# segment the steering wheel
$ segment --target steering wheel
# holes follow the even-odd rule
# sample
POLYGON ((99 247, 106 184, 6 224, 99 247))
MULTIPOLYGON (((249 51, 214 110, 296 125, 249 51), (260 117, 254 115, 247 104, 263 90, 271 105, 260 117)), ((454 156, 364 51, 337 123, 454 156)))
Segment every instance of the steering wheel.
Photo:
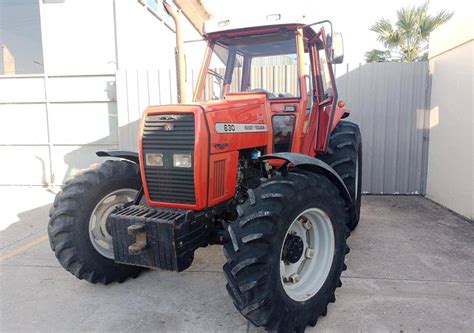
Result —
POLYGON ((264 93, 271 98, 275 98, 276 96, 272 93, 264 89, 260 88, 254 88, 256 89, 251 89, 250 92, 255 92, 264 93))

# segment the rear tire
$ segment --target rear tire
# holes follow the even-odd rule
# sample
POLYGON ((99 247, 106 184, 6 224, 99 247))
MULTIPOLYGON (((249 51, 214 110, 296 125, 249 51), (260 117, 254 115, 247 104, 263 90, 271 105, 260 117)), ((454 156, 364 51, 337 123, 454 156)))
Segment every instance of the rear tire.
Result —
POLYGON ((354 204, 348 207, 348 217, 347 226, 351 231, 355 229, 359 222, 360 217, 361 197, 362 173, 362 146, 360 129, 357 124, 347 121, 340 121, 331 134, 329 141, 327 153, 315 156, 330 165, 338 174, 344 182, 354 200, 354 204))
MULTIPOLYGON (((349 250, 346 244, 346 236, 350 233, 345 225, 346 217, 343 200, 335 186, 323 176, 293 169, 286 175, 274 177, 253 190, 249 190, 249 197, 246 202, 238 207, 239 218, 228 226, 231 241, 224 245, 224 252, 228 262, 223 266, 227 282, 227 289, 236 307, 243 316, 257 326, 262 326, 268 330, 283 332, 303 332, 307 325, 315 326, 319 316, 326 315, 328 303, 335 301, 335 290, 342 285, 340 275, 345 268, 344 259, 349 250), (300 273, 302 285, 298 281, 284 282, 286 269, 281 267, 298 260, 308 260, 301 257, 306 251, 293 247, 299 253, 291 259, 283 260, 283 255, 296 254, 288 249, 287 236, 295 222, 300 222, 299 218, 311 210, 320 211, 328 218, 332 239, 329 258, 320 270, 316 269, 315 273, 326 270, 319 286, 313 283, 313 275, 303 275, 303 271, 314 272, 304 262, 300 273), (291 291, 293 287, 297 289, 303 285, 303 297, 291 291)), ((319 261, 315 248, 314 257, 319 261)))
MULTIPOLYGON (((100 202, 109 195, 125 189, 138 191, 141 186, 138 165, 127 161, 118 160, 114 161, 107 161, 102 164, 95 165, 79 174, 65 184, 61 191, 56 196, 53 206, 50 211, 50 220, 48 226, 48 234, 51 247, 60 263, 65 269, 78 278, 86 280, 91 283, 99 282, 105 284, 116 281, 121 282, 130 277, 136 277, 144 269, 139 267, 118 264, 106 253, 101 254, 97 244, 93 244, 91 233, 89 226, 92 214, 100 202)), ((108 207, 107 212, 111 211, 114 207, 108 207)))

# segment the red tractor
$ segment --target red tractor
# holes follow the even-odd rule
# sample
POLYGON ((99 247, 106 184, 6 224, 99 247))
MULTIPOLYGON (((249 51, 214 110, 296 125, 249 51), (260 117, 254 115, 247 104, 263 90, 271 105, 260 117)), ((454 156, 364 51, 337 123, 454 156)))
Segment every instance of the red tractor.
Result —
POLYGON ((94 283, 121 282, 130 277, 135 277, 145 268, 181 271, 191 266, 196 248, 214 244, 222 245, 227 262, 223 267, 227 283, 227 290, 240 313, 255 325, 281 332, 303 331, 307 325, 315 325, 319 316, 326 315, 328 304, 335 301, 335 289, 341 286, 340 275, 346 268, 344 260, 349 250, 346 239, 359 220, 361 197, 361 135, 357 125, 341 119, 350 115, 338 98, 332 64, 342 62, 342 40, 340 35, 325 32, 328 21, 307 25, 296 22, 284 23, 271 14, 268 24, 251 27, 235 27, 228 21, 222 21, 206 33, 207 47, 192 103, 186 104, 152 106, 146 109, 141 122, 138 153, 120 151, 98 152, 99 156, 114 157, 82 172, 66 183, 57 196, 51 211, 48 231, 51 247, 62 266, 78 278, 94 283))

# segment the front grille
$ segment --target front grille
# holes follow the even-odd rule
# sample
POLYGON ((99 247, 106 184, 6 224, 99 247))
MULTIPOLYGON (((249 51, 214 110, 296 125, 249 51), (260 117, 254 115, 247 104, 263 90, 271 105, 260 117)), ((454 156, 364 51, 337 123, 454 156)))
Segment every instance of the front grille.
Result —
POLYGON ((145 176, 149 194, 152 201, 191 204, 195 204, 194 175, 194 155, 195 127, 194 116, 191 114, 170 114, 164 115, 152 115, 146 117, 143 129, 142 146, 144 157, 146 153, 162 153, 164 165, 161 167, 144 166, 145 176), (192 154, 193 164, 191 168, 181 168, 173 166, 173 154, 192 154))

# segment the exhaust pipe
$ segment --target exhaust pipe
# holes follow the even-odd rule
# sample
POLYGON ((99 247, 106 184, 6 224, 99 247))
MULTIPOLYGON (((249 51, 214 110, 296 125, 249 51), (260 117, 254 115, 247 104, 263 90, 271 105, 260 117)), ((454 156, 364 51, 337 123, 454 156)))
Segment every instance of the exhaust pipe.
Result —
POLYGON ((177 86, 177 91, 178 103, 187 103, 186 92, 186 73, 185 58, 183 37, 182 33, 181 14, 179 9, 175 9, 169 4, 165 1, 162 2, 167 12, 173 19, 175 23, 176 27, 176 45, 175 50, 176 64, 177 86))

